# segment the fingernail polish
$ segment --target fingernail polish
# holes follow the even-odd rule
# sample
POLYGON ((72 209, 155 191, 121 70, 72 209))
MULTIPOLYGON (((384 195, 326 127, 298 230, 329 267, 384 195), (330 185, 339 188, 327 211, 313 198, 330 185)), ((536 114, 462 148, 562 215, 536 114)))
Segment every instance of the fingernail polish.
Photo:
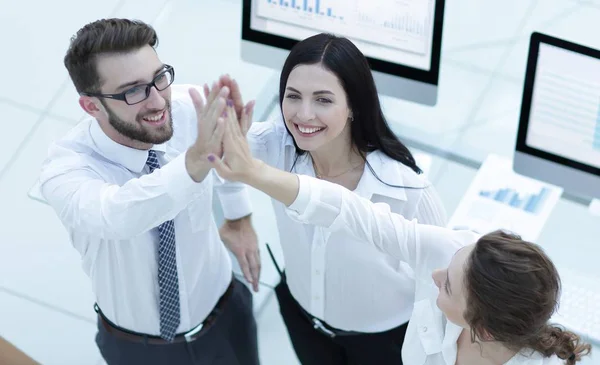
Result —
POLYGON ((232 107, 233 105, 233 100, 231 99, 227 99, 226 103, 228 107, 232 107))
POLYGON ((210 162, 214 162, 215 161, 215 157, 214 155, 210 155, 209 154, 208 159, 210 162))
POLYGON ((227 111, 223 111, 222 115, 220 116, 224 117, 227 117, 227 111))

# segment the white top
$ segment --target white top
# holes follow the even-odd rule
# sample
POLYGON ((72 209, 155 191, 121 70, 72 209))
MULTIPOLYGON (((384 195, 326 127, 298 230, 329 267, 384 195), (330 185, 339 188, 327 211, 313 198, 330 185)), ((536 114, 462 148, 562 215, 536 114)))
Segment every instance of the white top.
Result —
MULTIPOLYGON (((355 239, 347 232, 340 231, 324 238, 309 225, 303 225, 289 218, 282 203, 273 201, 278 226, 281 245, 284 255, 287 280, 292 295, 307 312, 338 329, 363 332, 382 332, 408 322, 414 300, 414 282, 411 269, 399 259, 381 252, 355 239)), ((387 202, 393 211, 410 219, 415 218, 422 222, 437 225, 445 225, 446 220, 444 208, 433 187, 422 175, 418 175, 408 167, 390 158, 380 151, 369 153, 367 160, 380 179, 389 184, 420 188, 410 189, 391 187, 380 182, 366 166, 355 192, 375 202, 387 202)), ((248 139, 254 156, 279 169, 290 171, 295 161, 294 172, 311 176, 316 176, 308 153, 297 159, 293 139, 286 131, 282 118, 272 121, 253 124, 248 133, 248 139)))
MULTIPOLYGON (((414 310, 411 316, 402 351, 402 359, 405 364, 418 365, 455 365, 457 352, 457 341, 462 329, 447 320, 436 304, 438 292, 431 275, 434 269, 447 266, 458 249, 479 239, 480 235, 467 231, 453 231, 439 227, 418 224, 390 211, 390 206, 380 203, 372 204, 367 200, 335 184, 299 175, 300 185, 299 195, 287 211, 289 217, 301 223, 318 226, 317 231, 325 237, 341 230, 352 235, 365 246, 371 246, 407 262, 414 271, 416 284, 414 310)), ((514 356, 506 365, 545 365, 564 364, 558 357, 545 358, 539 353, 527 350, 514 356)))
POLYGON ((217 186, 226 219, 237 219, 250 213, 250 204, 245 186, 238 183, 224 183, 212 170, 201 183, 195 183, 186 171, 184 153, 194 140, 197 133, 196 114, 186 86, 172 86, 172 113, 175 135, 166 143, 154 146, 162 167, 150 174, 146 165, 148 153, 118 144, 106 136, 95 119, 88 119, 78 124, 62 139, 51 145, 48 157, 43 166, 40 179, 42 195, 54 209, 69 233, 72 243, 81 255, 83 268, 91 280, 98 304, 106 317, 119 326, 141 333, 159 335, 159 299, 157 275, 157 246, 159 242, 158 230, 153 228, 170 219, 174 219, 176 236, 181 312, 181 320, 178 332, 187 331, 201 323, 214 307, 232 279, 232 266, 230 257, 220 239, 212 214, 213 187, 217 186))

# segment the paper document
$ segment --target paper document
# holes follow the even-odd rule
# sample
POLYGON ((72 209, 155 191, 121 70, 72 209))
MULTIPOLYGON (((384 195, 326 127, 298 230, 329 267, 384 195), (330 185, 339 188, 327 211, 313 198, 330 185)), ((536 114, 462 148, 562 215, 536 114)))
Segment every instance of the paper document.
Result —
POLYGON ((495 155, 489 155, 482 165, 462 200, 450 220, 448 227, 454 229, 470 229, 483 234, 499 229, 504 229, 518 234, 524 239, 530 241, 536 241, 540 234, 544 225, 562 193, 563 189, 559 187, 517 174, 512 169, 512 160, 495 155))

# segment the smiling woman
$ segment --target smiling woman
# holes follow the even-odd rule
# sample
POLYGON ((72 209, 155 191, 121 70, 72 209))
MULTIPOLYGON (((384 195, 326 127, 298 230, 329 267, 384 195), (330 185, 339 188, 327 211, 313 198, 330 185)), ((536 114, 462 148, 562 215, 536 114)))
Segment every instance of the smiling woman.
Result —
MULTIPOLYGON (((390 130, 382 113, 376 87, 366 58, 350 40, 327 34, 319 34, 299 42, 291 51, 281 73, 279 95, 282 118, 252 125, 247 136, 253 155, 270 165, 285 170, 318 177, 343 186, 372 201, 389 203, 395 213, 433 225, 445 225, 445 212, 431 184, 422 176, 411 153, 390 130)), ((285 263, 285 272, 276 290, 281 312, 297 356, 303 364, 339 364, 354 363, 399 364, 402 344, 414 297, 411 270, 399 260, 364 244, 343 231, 325 237, 313 226, 301 224, 289 218, 282 205, 273 201, 285 263)), ((232 95, 237 95, 236 84, 231 81, 232 95)), ((240 100, 234 101, 237 106, 243 105, 240 100)))
POLYGON ((387 204, 375 204, 335 184, 304 175, 296 175, 273 168, 252 157, 241 133, 235 131, 236 122, 231 122, 225 136, 224 149, 228 159, 213 163, 220 175, 228 179, 244 182, 264 192, 285 205, 290 218, 302 224, 315 225, 320 236, 332 236, 337 232, 344 231, 360 242, 404 261, 413 269, 415 279, 414 294, 414 307, 402 349, 402 358, 405 364, 434 365, 574 365, 590 352, 590 347, 576 334, 548 322, 556 309, 560 290, 560 278, 553 263, 539 246, 508 232, 496 231, 481 236, 471 231, 458 231, 422 224, 391 212, 387 204))

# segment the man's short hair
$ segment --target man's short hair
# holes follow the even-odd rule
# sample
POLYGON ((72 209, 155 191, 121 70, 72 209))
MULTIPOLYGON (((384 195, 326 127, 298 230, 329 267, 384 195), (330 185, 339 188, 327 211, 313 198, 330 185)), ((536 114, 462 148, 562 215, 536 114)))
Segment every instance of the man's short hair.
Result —
POLYGON ((97 69, 97 59, 99 55, 114 53, 126 53, 137 50, 146 45, 156 47, 158 43, 157 34, 151 26, 141 21, 125 19, 100 19, 86 25, 78 31, 76 35, 71 38, 70 45, 64 58, 64 64, 78 93, 86 92, 93 93, 99 92, 102 84, 97 69))

